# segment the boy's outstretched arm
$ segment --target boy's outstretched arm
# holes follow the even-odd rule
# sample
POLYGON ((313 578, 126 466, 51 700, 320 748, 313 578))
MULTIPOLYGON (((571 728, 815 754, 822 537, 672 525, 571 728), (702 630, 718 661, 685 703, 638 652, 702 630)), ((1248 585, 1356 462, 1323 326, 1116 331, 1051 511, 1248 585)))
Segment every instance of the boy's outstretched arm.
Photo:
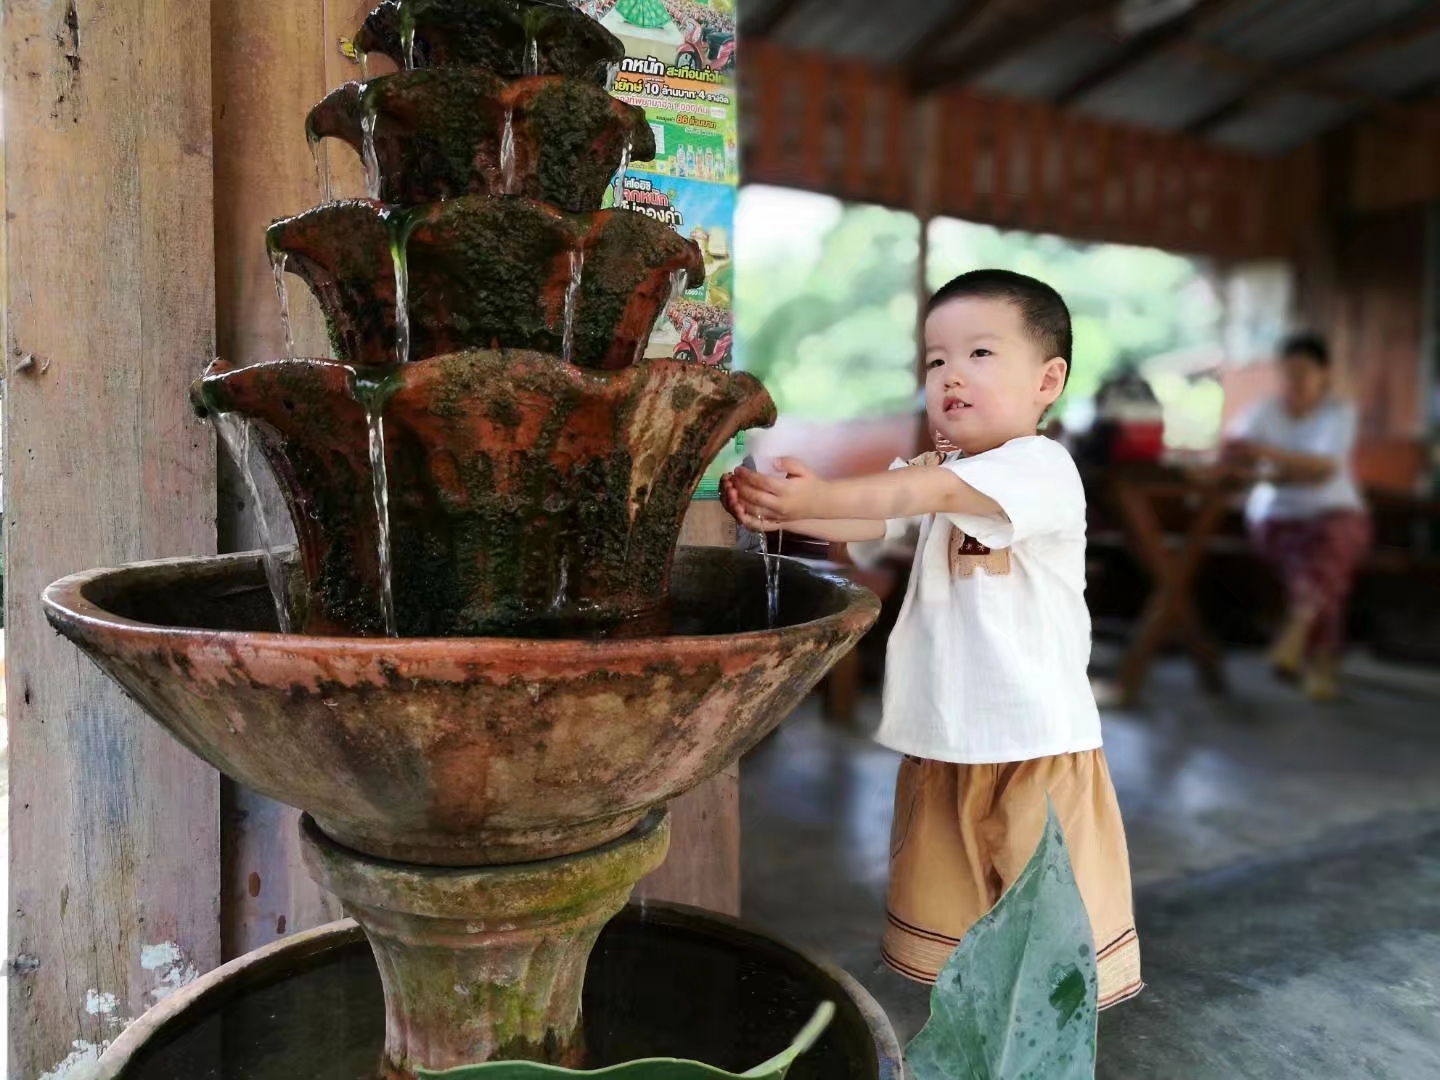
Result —
POLYGON ((736 470, 733 482, 736 498, 746 513, 792 528, 800 521, 851 519, 879 521, 933 514, 951 514, 1004 518, 1001 506, 948 470, 934 466, 915 466, 878 474, 839 480, 822 480, 801 463, 783 458, 775 463, 786 475, 763 475, 747 469, 736 470))
POLYGON ((881 539, 885 533, 884 520, 849 519, 815 520, 792 520, 784 523, 759 515, 740 500, 734 477, 728 474, 721 481, 722 502, 733 517, 752 532, 774 531, 783 527, 789 531, 827 541, 845 543, 881 539))

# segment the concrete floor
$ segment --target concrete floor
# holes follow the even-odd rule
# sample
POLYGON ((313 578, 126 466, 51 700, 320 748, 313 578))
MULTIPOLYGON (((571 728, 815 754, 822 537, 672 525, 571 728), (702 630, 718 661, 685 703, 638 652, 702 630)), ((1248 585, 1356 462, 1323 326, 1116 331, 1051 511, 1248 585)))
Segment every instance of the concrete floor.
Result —
MULTIPOLYGON (((1270 681, 1257 659, 1231 660, 1232 692, 1221 700, 1200 695, 1185 664, 1170 661, 1157 667, 1143 708, 1105 716, 1107 753, 1127 822, 1148 991, 1101 1018, 1099 1080, 1431 1080, 1440 1075, 1440 674, 1399 670, 1358 659, 1348 701, 1318 708, 1270 681)), ((895 758, 863 737, 822 722, 813 700, 750 757, 741 773, 745 918, 841 964, 872 990, 907 1040, 928 1015, 927 991, 889 973, 878 963, 895 758)), ((875 723, 877 702, 866 699, 858 728, 875 723)))

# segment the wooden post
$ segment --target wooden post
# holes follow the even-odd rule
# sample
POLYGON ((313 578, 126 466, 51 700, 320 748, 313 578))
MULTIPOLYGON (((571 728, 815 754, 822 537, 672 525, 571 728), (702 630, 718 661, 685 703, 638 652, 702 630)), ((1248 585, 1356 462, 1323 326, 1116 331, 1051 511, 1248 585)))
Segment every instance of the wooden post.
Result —
MULTIPOLYGON (((274 277, 264 240, 265 227, 276 218, 296 213, 322 202, 333 160, 355 155, 346 147, 327 142, 314 161, 306 143, 304 121, 309 109, 348 74, 358 78, 358 67, 345 60, 328 34, 326 0, 212 0, 215 184, 223 196, 215 207, 217 352, 228 360, 242 364, 284 357, 286 350, 274 277), (353 72, 327 70, 330 50, 353 72)), ((307 929, 339 917, 339 904, 310 880, 300 861, 297 827, 298 812, 222 778, 222 944, 227 961, 291 932, 307 929)), ((235 464, 222 454, 218 522, 221 551, 254 550, 262 545, 255 506, 235 464)), ((298 278, 290 277, 287 292, 296 356, 330 355, 319 307, 298 278)), ((291 543, 292 533, 284 503, 267 469, 257 463, 253 473, 275 543, 291 543)), ((357 193, 342 181, 335 184, 335 196, 357 193)))
POLYGON ((11 743, 10 1074, 19 1080, 67 1075, 112 1039, 126 1020, 219 961, 218 776, 130 703, 43 620, 38 594, 54 578, 90 567, 214 551, 215 465, 213 437, 188 406, 187 389, 214 352, 210 3, 206 0, 10 0, 4 13, 6 248, 7 687, 11 743))
MULTIPOLYGON (((740 914, 740 871, 739 764, 671 804, 672 838, 667 862, 635 888, 635 898, 684 903, 733 916, 740 914)), ((693 501, 679 541, 688 545, 733 547, 736 539, 735 524, 717 500, 693 501)))

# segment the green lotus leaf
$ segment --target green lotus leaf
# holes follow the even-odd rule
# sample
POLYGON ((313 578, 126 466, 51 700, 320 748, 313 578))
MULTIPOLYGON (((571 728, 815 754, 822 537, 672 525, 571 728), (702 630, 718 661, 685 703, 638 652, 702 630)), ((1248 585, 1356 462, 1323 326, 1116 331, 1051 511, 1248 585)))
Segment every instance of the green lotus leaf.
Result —
POLYGON ((1091 926, 1075 881, 1061 830, 1051 807, 1047 807, 1047 822, 1033 857, 993 909, 969 930, 941 972, 931 998, 931 1019, 906 1049, 906 1063, 912 1080, 1094 1080, 1096 1046, 1097 974, 1091 926))
POLYGON ((630 1062, 594 1071, 579 1071, 528 1062, 491 1062, 459 1068, 438 1073, 421 1070, 418 1075, 424 1080, 561 1080, 565 1078, 588 1078, 592 1080, 783 1080, 793 1063, 816 1043, 834 1017, 834 1004, 822 1003, 813 1017, 787 1049, 772 1059, 742 1074, 733 1074, 701 1063, 671 1059, 653 1059, 630 1062))

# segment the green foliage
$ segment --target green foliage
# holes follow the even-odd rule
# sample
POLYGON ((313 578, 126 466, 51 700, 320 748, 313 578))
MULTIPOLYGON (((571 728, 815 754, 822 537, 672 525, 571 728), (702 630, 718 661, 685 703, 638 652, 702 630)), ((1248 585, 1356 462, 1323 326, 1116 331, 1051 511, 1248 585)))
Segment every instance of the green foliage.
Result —
MULTIPOLYGON (((919 221, 911 214, 766 188, 743 189, 737 215, 735 316, 737 365, 763 380, 783 414, 813 419, 838 420, 902 412, 914 403, 919 242, 919 221)), ((1153 249, 1074 242, 1053 236, 1006 232, 949 218, 931 222, 928 285, 932 289, 960 272, 981 267, 1005 267, 1041 278, 1060 290, 1073 312, 1076 338, 1069 399, 1090 398, 1107 371, 1185 349, 1216 343, 1220 311, 1214 290, 1196 261, 1153 249)), ((1214 403, 1203 392, 1193 402, 1208 418, 1214 403)), ((1179 411, 1192 407, 1176 390, 1179 411)))
POLYGON ((1034 855, 993 909, 970 929, 943 969, 932 995, 932 1018, 906 1049, 906 1063, 913 1080, 1093 1080, 1096 1048, 1097 976, 1091 928, 1052 808, 1047 808, 1047 823, 1034 855))
POLYGON ((1071 310, 1075 338, 1068 398, 1090 398, 1106 375, 1119 367, 1139 365, 1158 356, 1217 342, 1221 309, 1215 292, 1197 261, 1156 249, 1107 244, 1086 244, 1054 236, 1009 232, 952 219, 937 219, 931 226, 928 284, 932 290, 959 273, 982 266, 1009 269, 1042 279, 1058 290, 1071 310))
POLYGON ((914 399, 916 292, 919 226, 912 215, 866 206, 835 207, 829 221, 814 216, 801 225, 785 218, 788 202, 806 197, 787 192, 778 208, 767 205, 767 190, 745 190, 737 223, 735 295, 737 365, 761 378, 784 415, 834 420, 904 411, 914 399), (797 226, 812 233, 793 245, 776 245, 764 234, 797 226))
POLYGON ((595 1071, 583 1072, 526 1062, 493 1062, 464 1067, 439 1073, 420 1071, 421 1080, 562 1080, 566 1078, 590 1078, 594 1080, 783 1080, 793 1063, 817 1042, 833 1018, 835 1011, 834 1005, 828 1002, 821 1005, 814 1016, 787 1049, 772 1059, 738 1076, 701 1063, 666 1059, 654 1059, 627 1063, 595 1071))

